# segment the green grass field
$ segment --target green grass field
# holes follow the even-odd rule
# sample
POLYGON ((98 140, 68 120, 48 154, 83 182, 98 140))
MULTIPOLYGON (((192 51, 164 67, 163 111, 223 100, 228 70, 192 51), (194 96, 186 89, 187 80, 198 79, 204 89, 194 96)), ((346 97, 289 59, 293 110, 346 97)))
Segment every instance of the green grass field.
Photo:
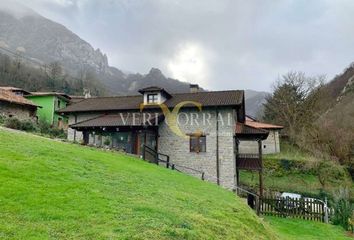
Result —
POLYGON ((238 198, 232 193, 217 186, 186 175, 157 166, 127 155, 67 143, 63 143, 28 134, 0 128, 0 239, 205 239, 338 239, 345 239, 345 232, 339 227, 306 221, 266 217, 264 221, 259 218, 245 205, 245 201, 238 198))
POLYGON ((189 176, 144 162, 139 159, 125 155, 67 143, 63 143, 28 134, 0 129, 0 239, 276 239, 273 230, 261 220, 238 198, 232 193, 214 185, 189 176))
POLYGON ((343 230, 340 226, 336 226, 313 221, 309 221, 297 219, 284 218, 274 217, 265 217, 266 221, 277 231, 280 239, 297 240, 348 240, 353 238, 349 237, 345 234, 343 230))

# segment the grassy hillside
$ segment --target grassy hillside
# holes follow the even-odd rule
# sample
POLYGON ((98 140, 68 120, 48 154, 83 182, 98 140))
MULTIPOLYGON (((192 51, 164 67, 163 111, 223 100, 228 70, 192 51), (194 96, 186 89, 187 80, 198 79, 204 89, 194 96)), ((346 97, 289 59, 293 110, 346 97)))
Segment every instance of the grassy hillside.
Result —
POLYGON ((32 135, 0 129, 0 239, 151 239, 275 239, 275 235, 268 225, 264 223, 240 200, 231 193, 212 184, 204 182, 189 176, 144 162, 139 159, 121 154, 65 143, 61 143, 32 135))

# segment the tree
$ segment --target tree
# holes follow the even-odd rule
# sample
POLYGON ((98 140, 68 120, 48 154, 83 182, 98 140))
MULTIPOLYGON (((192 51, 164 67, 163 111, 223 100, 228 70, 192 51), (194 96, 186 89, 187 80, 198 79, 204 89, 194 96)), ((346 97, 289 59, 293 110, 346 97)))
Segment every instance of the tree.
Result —
POLYGON ((324 76, 307 77, 304 72, 289 72, 282 76, 275 84, 273 94, 266 98, 265 108, 263 117, 265 121, 273 122, 284 126, 284 132, 288 134, 289 138, 292 142, 295 142, 298 133, 311 127, 312 123, 319 111, 319 107, 321 91, 320 90, 324 80, 324 76))

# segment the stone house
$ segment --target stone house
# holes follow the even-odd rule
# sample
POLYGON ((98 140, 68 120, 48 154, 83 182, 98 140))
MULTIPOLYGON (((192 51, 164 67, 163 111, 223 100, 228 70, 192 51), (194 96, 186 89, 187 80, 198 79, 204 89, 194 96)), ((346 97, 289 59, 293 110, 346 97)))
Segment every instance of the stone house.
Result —
POLYGON ((15 95, 29 100, 28 102, 32 102, 39 107, 36 112, 36 118, 41 121, 45 121, 53 126, 66 129, 68 124, 68 120, 65 116, 59 115, 56 111, 69 105, 71 98, 70 96, 64 93, 52 92, 30 92, 20 88, 9 86, 4 87, 0 87, 0 89, 5 90, 11 92, 15 95))
POLYGON ((10 118, 14 117, 21 120, 31 120, 35 121, 36 119, 36 115, 37 107, 39 107, 29 100, 18 94, 16 94, 9 90, 0 87, 0 115, 4 116, 5 117, 10 118))
MULTIPOLYGON (((262 142, 262 150, 263 154, 268 154, 279 153, 280 151, 280 132, 283 128, 283 126, 266 123, 257 121, 257 120, 249 116, 246 116, 246 119, 245 124, 248 126, 258 129, 262 129, 268 131, 269 133, 268 137, 264 140, 262 142)), ((253 141, 242 141, 240 144, 240 150, 245 153, 257 153, 258 151, 258 144, 253 141)))
POLYGON ((253 154, 250 158, 244 154, 240 158, 238 145, 241 139, 253 140, 259 143, 268 136, 268 132, 245 125, 245 103, 243 90, 218 91, 202 92, 195 85, 191 85, 191 92, 174 94, 169 93, 164 89, 157 87, 149 87, 139 90, 140 95, 130 96, 88 98, 68 106, 57 113, 67 116, 69 120, 68 139, 90 145, 105 146, 141 156, 145 156, 146 148, 169 156, 170 162, 180 167, 178 170, 197 176, 201 171, 205 179, 216 183, 228 189, 233 189, 239 184, 239 176, 238 171, 242 169, 261 171, 262 167, 261 158, 261 152, 257 155, 253 154))

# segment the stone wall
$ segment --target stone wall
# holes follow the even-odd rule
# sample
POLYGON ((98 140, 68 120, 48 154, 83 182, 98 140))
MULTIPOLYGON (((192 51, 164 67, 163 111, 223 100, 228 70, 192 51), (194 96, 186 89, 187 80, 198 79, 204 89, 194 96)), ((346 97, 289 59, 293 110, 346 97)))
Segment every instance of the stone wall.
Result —
MULTIPOLYGON (((196 110, 181 110, 179 117, 179 127, 183 133, 181 137, 171 130, 166 121, 163 122, 159 128, 159 135, 158 146, 159 152, 169 155, 172 163, 189 167, 205 172, 205 179, 216 183, 217 171, 217 124, 216 110, 204 110, 200 112, 196 110), (201 131, 206 135, 206 152, 190 152, 190 138, 187 134, 195 133, 201 131), (194 113, 194 120, 198 117, 198 124, 192 123, 190 115, 194 113), (209 121, 203 121, 203 115, 209 117, 209 121)), ((234 140, 233 136, 235 123, 236 114, 232 108, 219 110, 219 130, 218 134, 219 148, 219 154, 220 184, 224 187, 232 189, 235 183, 235 167, 234 144, 234 140)), ((200 175, 184 169, 180 170, 200 177, 200 175)))
POLYGON ((14 117, 20 120, 35 120, 36 118, 36 108, 34 107, 30 107, 25 105, 21 105, 13 103, 6 102, 4 101, 0 101, 0 114, 6 117, 14 117))

